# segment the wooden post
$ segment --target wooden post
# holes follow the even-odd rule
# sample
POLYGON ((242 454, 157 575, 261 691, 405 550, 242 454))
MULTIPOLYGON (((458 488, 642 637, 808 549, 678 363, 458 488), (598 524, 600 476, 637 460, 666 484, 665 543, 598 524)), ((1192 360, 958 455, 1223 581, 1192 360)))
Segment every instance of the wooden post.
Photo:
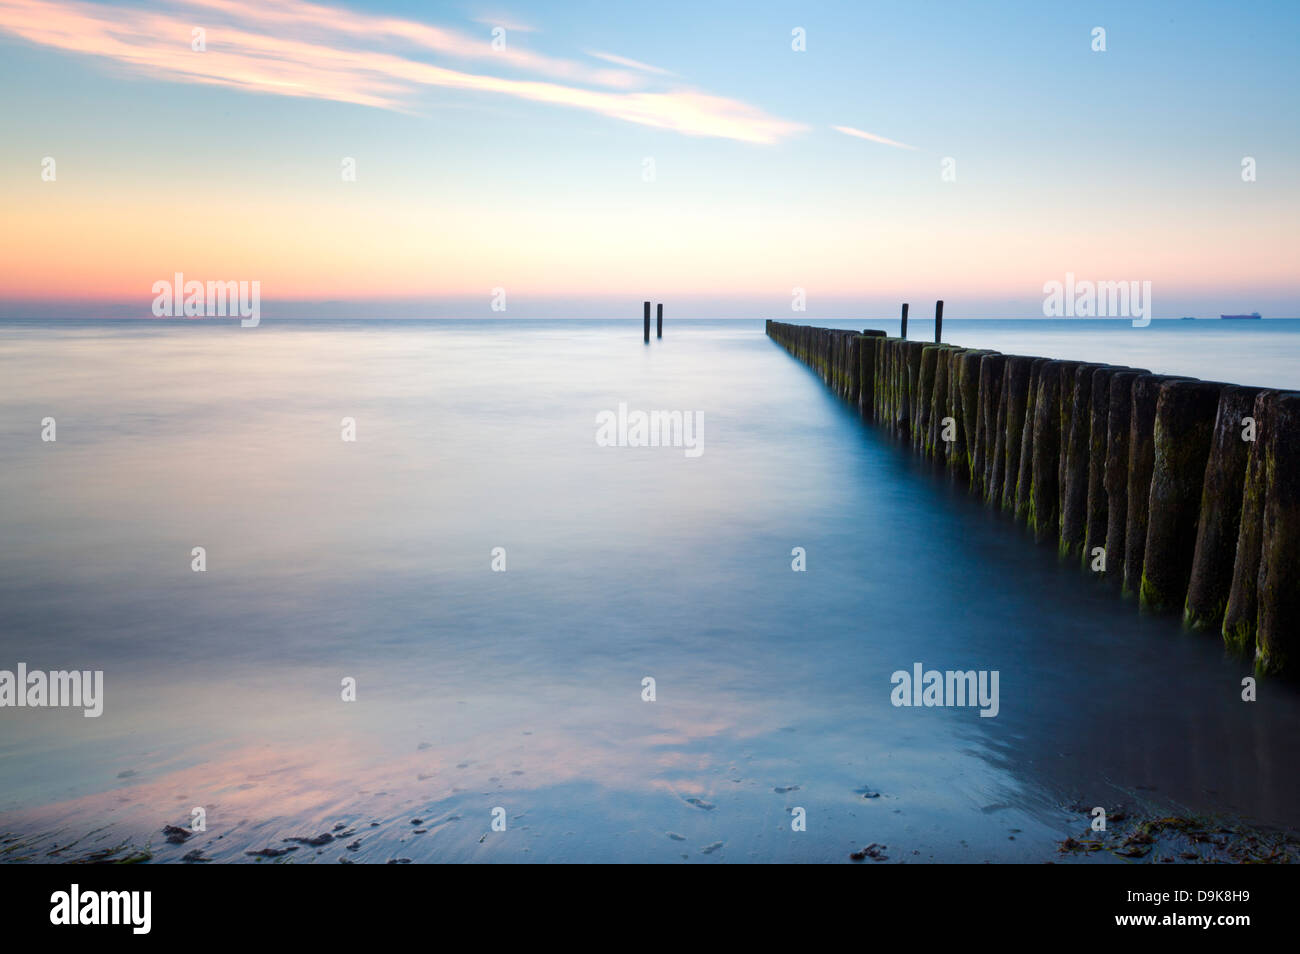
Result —
POLYGON ((657 332, 656 337, 660 339, 662 338, 663 319, 663 303, 657 303, 656 320, 657 332))
POLYGON ((942 300, 936 301, 935 312, 935 343, 941 343, 941 338, 943 307, 944 304, 942 300))
POLYGON ((905 339, 907 338, 907 326, 909 306, 908 303, 903 303, 901 309, 901 323, 900 338, 905 339))
POLYGON ((648 301, 644 301, 644 342, 649 344, 650 336, 650 309, 651 303, 648 301))
POLYGON ((1251 416, 1260 389, 1229 385, 1222 390, 1215 420, 1213 441, 1206 469, 1198 520, 1195 554, 1184 611, 1184 621, 1193 628, 1217 630, 1221 628, 1232 582, 1243 507, 1243 495, 1251 442, 1243 439, 1244 419, 1251 416))
POLYGON ((1158 612, 1183 611, 1193 565, 1204 479, 1214 436, 1215 424, 1223 384, 1183 379, 1163 384, 1159 394, 1153 432, 1154 461, 1148 500, 1148 527, 1139 592, 1141 607, 1158 612))

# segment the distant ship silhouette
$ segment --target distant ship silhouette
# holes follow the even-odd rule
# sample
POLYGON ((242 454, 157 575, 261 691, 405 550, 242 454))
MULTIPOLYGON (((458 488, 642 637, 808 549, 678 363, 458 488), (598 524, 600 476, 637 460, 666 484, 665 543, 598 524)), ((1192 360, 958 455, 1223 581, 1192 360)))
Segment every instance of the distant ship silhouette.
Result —
POLYGON ((1236 314, 1232 315, 1226 314, 1221 314, 1220 318, 1223 320, 1244 320, 1261 319, 1261 314, 1257 312, 1253 312, 1249 314, 1236 314))

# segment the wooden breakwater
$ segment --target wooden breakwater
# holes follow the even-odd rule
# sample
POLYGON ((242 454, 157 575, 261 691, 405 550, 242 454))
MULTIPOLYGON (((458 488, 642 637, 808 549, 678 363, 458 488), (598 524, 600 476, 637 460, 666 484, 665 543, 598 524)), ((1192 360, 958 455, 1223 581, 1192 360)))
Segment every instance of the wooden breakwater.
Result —
POLYGON ((1148 611, 1181 613, 1187 627, 1220 632, 1228 648, 1252 657, 1260 673, 1300 673, 1300 474, 1300 393, 1208 382, 1132 368, 1017 355, 888 337, 882 332, 827 329, 768 320, 766 334, 820 374, 828 386, 918 454, 937 462, 988 504, 1026 526, 1037 540, 1055 544, 1059 556, 1111 581, 1148 611))

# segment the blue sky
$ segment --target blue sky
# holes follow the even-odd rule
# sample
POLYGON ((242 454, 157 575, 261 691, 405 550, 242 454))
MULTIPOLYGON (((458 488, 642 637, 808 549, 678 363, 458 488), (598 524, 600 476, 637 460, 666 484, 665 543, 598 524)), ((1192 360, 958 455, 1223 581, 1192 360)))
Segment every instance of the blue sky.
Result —
POLYGON ((489 315, 493 288, 507 289, 510 316, 623 314, 647 296, 700 316, 784 316, 796 287, 805 289, 809 315, 893 314, 898 301, 945 299, 954 317, 1041 314, 1042 284, 1071 272, 1087 280, 1151 280, 1157 316, 1254 310, 1277 316, 1300 314, 1297 60, 1300 4, 1154 3, 657 4, 537 3, 492 6, 390 2, 323 5, 352 25, 333 30, 300 2, 260 7, 287 12, 280 22, 251 19, 235 0, 106 4, 0 0, 1 197, 12 212, 0 274, 0 314, 147 310, 151 282, 174 274, 261 281, 266 306, 363 314, 489 315), (231 51, 251 62, 274 60, 290 81, 324 84, 307 97, 222 74, 231 51), (474 77, 474 89, 405 77, 429 65, 474 77), (561 103, 491 88, 500 81, 558 88, 561 103), (390 102, 372 105, 374 69, 395 63, 390 102), (652 123, 628 120, 624 104, 649 93, 652 123), (706 103, 705 116, 674 129, 684 104, 706 103), (507 56, 491 56, 492 26, 504 25, 507 56), (127 32, 96 35, 83 25, 96 16, 127 32), (426 26, 449 32, 432 46, 411 40, 426 26), (207 51, 188 50, 192 26, 207 30, 207 51), (342 157, 356 159, 356 182, 340 181, 342 157), (1257 161, 1257 181, 1242 182, 1242 157, 1257 161), (57 180, 41 180, 43 158, 57 159, 57 180), (1106 29, 1106 52, 1092 50, 1093 27, 1106 29), (806 51, 791 50, 792 29, 806 31, 806 51), (940 178, 943 158, 955 159, 955 182, 940 178), (844 134, 845 126, 901 145, 844 134), (340 55, 362 64, 339 73, 340 55))

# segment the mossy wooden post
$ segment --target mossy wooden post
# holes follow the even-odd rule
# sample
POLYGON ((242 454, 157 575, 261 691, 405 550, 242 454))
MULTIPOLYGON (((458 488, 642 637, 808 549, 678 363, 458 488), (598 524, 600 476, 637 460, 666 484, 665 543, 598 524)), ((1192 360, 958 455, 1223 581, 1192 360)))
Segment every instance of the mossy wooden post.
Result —
POLYGON ((894 434, 899 435, 905 433, 907 410, 907 365, 906 342, 901 339, 895 339, 893 350, 893 385, 892 389, 893 401, 891 424, 894 434))
POLYGON ((1251 442, 1244 439, 1245 420, 1251 416, 1256 398, 1262 389, 1230 385, 1223 388, 1219 401, 1201 499, 1194 555, 1183 620, 1192 628, 1214 630, 1221 629, 1230 592, 1242 511, 1242 499, 1251 442))
POLYGON ((891 395, 893 358, 893 343, 894 339, 886 335, 880 343, 880 414, 875 416, 882 426, 889 423, 889 409, 892 405, 893 400, 891 395))
POLYGON ((1273 427, 1255 443, 1265 443, 1265 470, 1266 488, 1258 595, 1257 669, 1266 674, 1278 674, 1289 671, 1300 642, 1300 392, 1285 392, 1277 396, 1273 427))
POLYGON ((988 481, 985 493, 985 500, 997 509, 1001 509, 1006 460, 1006 432, 1012 356, 1008 356, 1004 362, 998 393, 997 407, 994 419, 994 432, 990 439, 991 458, 988 470, 988 481))
POLYGON ((887 398, 887 374, 889 337, 887 335, 879 341, 877 353, 877 362, 875 371, 876 381, 876 408, 875 419, 877 423, 883 425, 885 421, 887 398))
POLYGON ((900 338, 896 343, 895 360, 895 402, 894 427, 896 434, 902 436, 908 433, 909 396, 908 389, 908 342, 900 338))
POLYGON ((1065 442, 1061 480, 1061 503, 1059 552, 1064 557, 1077 558, 1084 552, 1088 518, 1087 510, 1090 461, 1092 444, 1092 385, 1094 374, 1101 366, 1094 364, 1079 364, 1072 374, 1063 380, 1062 401, 1072 406, 1068 414, 1063 413, 1063 421, 1068 418, 1070 428, 1061 435, 1065 442), (1069 393, 1063 387, 1067 381, 1071 385, 1069 393))
POLYGON ((1063 362, 1050 360, 1040 369, 1033 421, 1032 476, 1029 495, 1028 524, 1036 540, 1042 542, 1059 536, 1059 480, 1060 458, 1060 392, 1063 362))
POLYGON ((1090 569, 1093 560, 1092 551, 1099 547, 1104 550, 1107 531, 1108 501, 1105 479, 1108 449, 1110 385, 1114 375, 1123 369, 1106 365, 1094 369, 1091 385, 1088 467, 1088 482, 1085 506, 1085 534, 1082 558, 1083 568, 1090 569))
POLYGON ((935 343, 941 343, 942 322, 944 301, 938 300, 935 307, 935 343))
POLYGON ((864 410, 864 402, 867 398, 870 384, 866 376, 869 365, 868 351, 870 347, 870 337, 863 335, 856 335, 855 355, 857 362, 857 368, 856 372, 858 385, 856 404, 860 412, 864 410))
POLYGON ((953 424, 951 431, 953 439, 944 443, 946 465, 948 470, 960 477, 967 476, 964 446, 962 438, 963 408, 961 385, 962 379, 962 365, 968 350, 964 348, 954 348, 951 353, 948 380, 948 389, 947 404, 945 416, 952 418, 953 424))
POLYGON ((1251 415, 1255 422, 1256 440, 1248 446, 1246 471, 1244 475, 1238 536, 1234 559, 1233 575, 1222 630, 1225 645, 1231 650, 1253 656, 1256 650, 1258 614, 1258 586, 1262 546, 1266 491, 1266 466, 1267 450, 1265 436, 1274 430, 1279 391, 1264 390, 1256 396, 1251 415))
POLYGON ((1135 378, 1146 372, 1135 370, 1121 370, 1111 376, 1106 432, 1107 436, 1106 464, 1103 479, 1107 503, 1107 518, 1105 538, 1106 569, 1104 575, 1109 578, 1122 580, 1128 515, 1129 451, 1131 427, 1132 388, 1135 378))
POLYGON ((973 452, 971 456, 972 475, 971 490, 983 498, 987 492, 991 480, 990 466, 994 456, 993 445, 1004 368, 1007 357, 995 352, 986 352, 979 360, 973 452))
POLYGON ((909 411, 908 402, 908 342, 900 338, 896 343, 895 350, 895 404, 893 421, 895 433, 901 436, 906 435, 908 426, 907 421, 909 411))
POLYGON ((936 352, 935 378, 928 422, 925 449, 927 457, 940 460, 946 460, 946 449, 942 437, 943 428, 942 419, 947 413, 948 381, 952 358, 953 348, 943 347, 936 352))
POLYGON ((651 302, 645 301, 643 306, 644 310, 644 342, 648 344, 650 339, 650 310, 651 302))
POLYGON ((908 313, 909 307, 908 303, 903 303, 901 307, 900 330, 900 338, 907 339, 907 335, 908 313))
POLYGON ((1139 601, 1144 608, 1159 612, 1183 611, 1195 552, 1198 516, 1222 384, 1192 380, 1176 380, 1165 383, 1160 389, 1153 435, 1154 460, 1148 507, 1148 526, 1139 601))
POLYGON ((1017 484, 1020 472, 1020 458, 1023 438, 1026 410, 1029 405, 1030 385, 1035 358, 1023 356, 1011 356, 1006 365, 1007 380, 1004 387, 1006 408, 1004 443, 1004 457, 1000 504, 1003 510, 1015 514, 1016 508, 1017 484))
POLYGON ((958 469, 958 475, 973 482, 977 478, 974 463, 976 431, 978 421, 980 368, 983 357, 993 352, 985 350, 970 349, 962 353, 958 383, 959 397, 958 431, 960 459, 958 469))
POLYGON ((843 396, 843 357, 842 350, 843 340, 841 335, 832 332, 830 337, 832 358, 832 377, 831 386, 833 391, 838 395, 843 396))
POLYGON ((893 338, 886 336, 882 341, 880 347, 878 372, 878 407, 877 422, 883 426, 887 425, 889 419, 890 397, 889 393, 890 385, 890 367, 892 350, 891 346, 893 338))
POLYGON ((892 428, 896 434, 902 434, 907 414, 906 357, 905 348, 906 342, 901 339, 895 339, 893 348, 892 379, 892 385, 891 390, 893 401, 890 423, 892 428))
POLYGON ((942 344, 927 344, 920 351, 920 372, 917 384, 917 424, 913 430, 913 446, 923 454, 928 454, 927 442, 930 437, 930 412, 935 400, 935 373, 939 365, 939 352, 942 344))
POLYGON ((859 339, 863 336, 849 330, 844 336, 844 355, 845 359, 844 374, 849 383, 849 387, 844 396, 853 404, 858 404, 858 391, 862 389, 862 378, 858 376, 858 369, 862 364, 858 356, 859 339))
POLYGON ((906 346, 908 393, 908 415, 907 430, 905 436, 909 443, 915 444, 918 437, 918 420, 921 413, 922 399, 920 378, 924 350, 927 346, 925 342, 917 341, 907 341, 906 346))
POLYGON ((1126 497, 1128 502, 1125 535, 1122 587, 1125 594, 1138 595, 1141 587, 1148 529, 1150 486, 1155 461, 1154 440, 1154 426, 1158 402, 1163 384, 1175 378, 1165 375, 1139 374, 1132 383, 1126 497))
POLYGON ((1060 386, 1058 392, 1059 439, 1058 443, 1057 534, 1059 544, 1066 490, 1066 461, 1073 416, 1073 395, 1075 375, 1080 362, 1070 361, 1060 361, 1060 386))
POLYGON ((1015 505, 1015 515, 1018 520, 1027 524, 1030 520, 1031 510, 1031 496, 1033 481, 1034 439, 1037 415, 1038 394, 1044 367, 1052 362, 1048 358, 1036 358, 1031 365, 1030 384, 1027 394, 1025 415, 1022 427, 1020 457, 1016 488, 1015 505))

